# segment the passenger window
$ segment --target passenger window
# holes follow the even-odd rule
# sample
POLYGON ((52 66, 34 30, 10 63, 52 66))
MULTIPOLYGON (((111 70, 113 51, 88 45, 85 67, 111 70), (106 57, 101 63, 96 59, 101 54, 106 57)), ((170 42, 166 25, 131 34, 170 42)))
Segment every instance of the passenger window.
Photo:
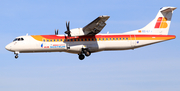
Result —
POLYGON ((54 41, 55 42, 56 42, 55 38, 54 41))
POLYGON ((115 39, 118 40, 118 38, 115 39))
POLYGON ((94 41, 93 37, 92 40, 93 41, 94 41))
POLYGON ((122 39, 125 40, 125 38, 122 39))
POLYGON ((105 39, 108 40, 108 38, 105 39))
POLYGON ((102 40, 104 41, 104 37, 102 40))
POLYGON ((77 40, 80 41, 80 39, 77 40))
POLYGON ((46 41, 49 42, 49 40, 46 41))
POLYGON ((59 40, 62 41, 62 39, 59 40))
POLYGON ((101 40, 101 38, 98 39, 101 40))
POLYGON ((56 40, 59 41, 59 39, 56 40))
POLYGON ((120 38, 119 38, 120 40, 122 39, 120 38))
POLYGON ((87 39, 84 40, 87 41, 87 39))
POLYGON ((128 40, 128 38, 125 39, 128 40))
POLYGON ((43 42, 45 42, 45 39, 43 39, 43 42))
POLYGON ((83 41, 83 39, 80 40, 83 41))
POLYGON ((52 39, 49 41, 52 42, 52 39))
POLYGON ((89 38, 88 41, 91 41, 89 38))

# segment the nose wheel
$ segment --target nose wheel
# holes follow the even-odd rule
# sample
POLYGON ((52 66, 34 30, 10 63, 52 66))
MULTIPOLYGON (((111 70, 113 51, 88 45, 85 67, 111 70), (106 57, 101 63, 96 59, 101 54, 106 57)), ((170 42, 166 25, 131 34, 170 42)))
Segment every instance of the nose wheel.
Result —
POLYGON ((17 60, 18 56, 18 55, 16 55, 15 57, 17 60))

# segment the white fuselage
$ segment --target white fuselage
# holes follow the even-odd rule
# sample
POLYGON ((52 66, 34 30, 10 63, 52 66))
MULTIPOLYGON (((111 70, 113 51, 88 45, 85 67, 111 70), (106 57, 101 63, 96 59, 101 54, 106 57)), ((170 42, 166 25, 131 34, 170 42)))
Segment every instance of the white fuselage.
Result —
POLYGON ((108 50, 125 50, 132 49, 155 43, 161 42, 167 40, 173 39, 176 37, 173 35, 131 35, 113 34, 104 34, 100 35, 92 36, 84 38, 75 37, 71 38, 72 37, 67 38, 62 35, 48 35, 51 36, 55 36, 60 38, 50 39, 46 38, 46 40, 44 41, 38 41, 35 37, 29 36, 21 36, 17 38, 21 38, 25 39, 21 41, 14 41, 7 45, 6 48, 8 50, 14 52, 22 53, 41 52, 66 52, 78 54, 83 50, 80 49, 84 48, 88 48, 92 53, 95 52, 103 51, 108 50), (64 39, 61 38, 64 37, 64 39), (62 41, 59 40, 62 39, 62 41))

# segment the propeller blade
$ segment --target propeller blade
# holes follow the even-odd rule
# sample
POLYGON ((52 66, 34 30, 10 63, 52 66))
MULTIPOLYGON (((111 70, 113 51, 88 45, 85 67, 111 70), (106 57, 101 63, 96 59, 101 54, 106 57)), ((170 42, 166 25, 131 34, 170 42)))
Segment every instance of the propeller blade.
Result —
POLYGON ((70 31, 69 25, 70 27, 70 21, 68 21, 68 31, 70 31))
POLYGON ((70 22, 68 20, 68 24, 66 20, 66 25, 67 31, 70 31, 69 26, 70 22))
POLYGON ((55 28, 55 35, 57 35, 56 30, 55 28))
POLYGON ((56 33, 57 33, 58 36, 58 32, 59 30, 58 28, 56 33))
POLYGON ((69 26, 70 25, 70 21, 69 20, 67 24, 67 20, 66 22, 66 25, 67 31, 65 31, 66 35, 67 33, 70 38, 70 35, 71 37, 70 32, 71 34, 69 26))

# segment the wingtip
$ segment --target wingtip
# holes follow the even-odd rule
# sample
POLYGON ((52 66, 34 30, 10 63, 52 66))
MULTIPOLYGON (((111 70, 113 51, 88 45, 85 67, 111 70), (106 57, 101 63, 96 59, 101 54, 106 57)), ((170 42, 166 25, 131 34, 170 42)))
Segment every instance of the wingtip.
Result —
POLYGON ((105 17, 107 18, 111 17, 107 15, 103 15, 98 17, 105 17))

